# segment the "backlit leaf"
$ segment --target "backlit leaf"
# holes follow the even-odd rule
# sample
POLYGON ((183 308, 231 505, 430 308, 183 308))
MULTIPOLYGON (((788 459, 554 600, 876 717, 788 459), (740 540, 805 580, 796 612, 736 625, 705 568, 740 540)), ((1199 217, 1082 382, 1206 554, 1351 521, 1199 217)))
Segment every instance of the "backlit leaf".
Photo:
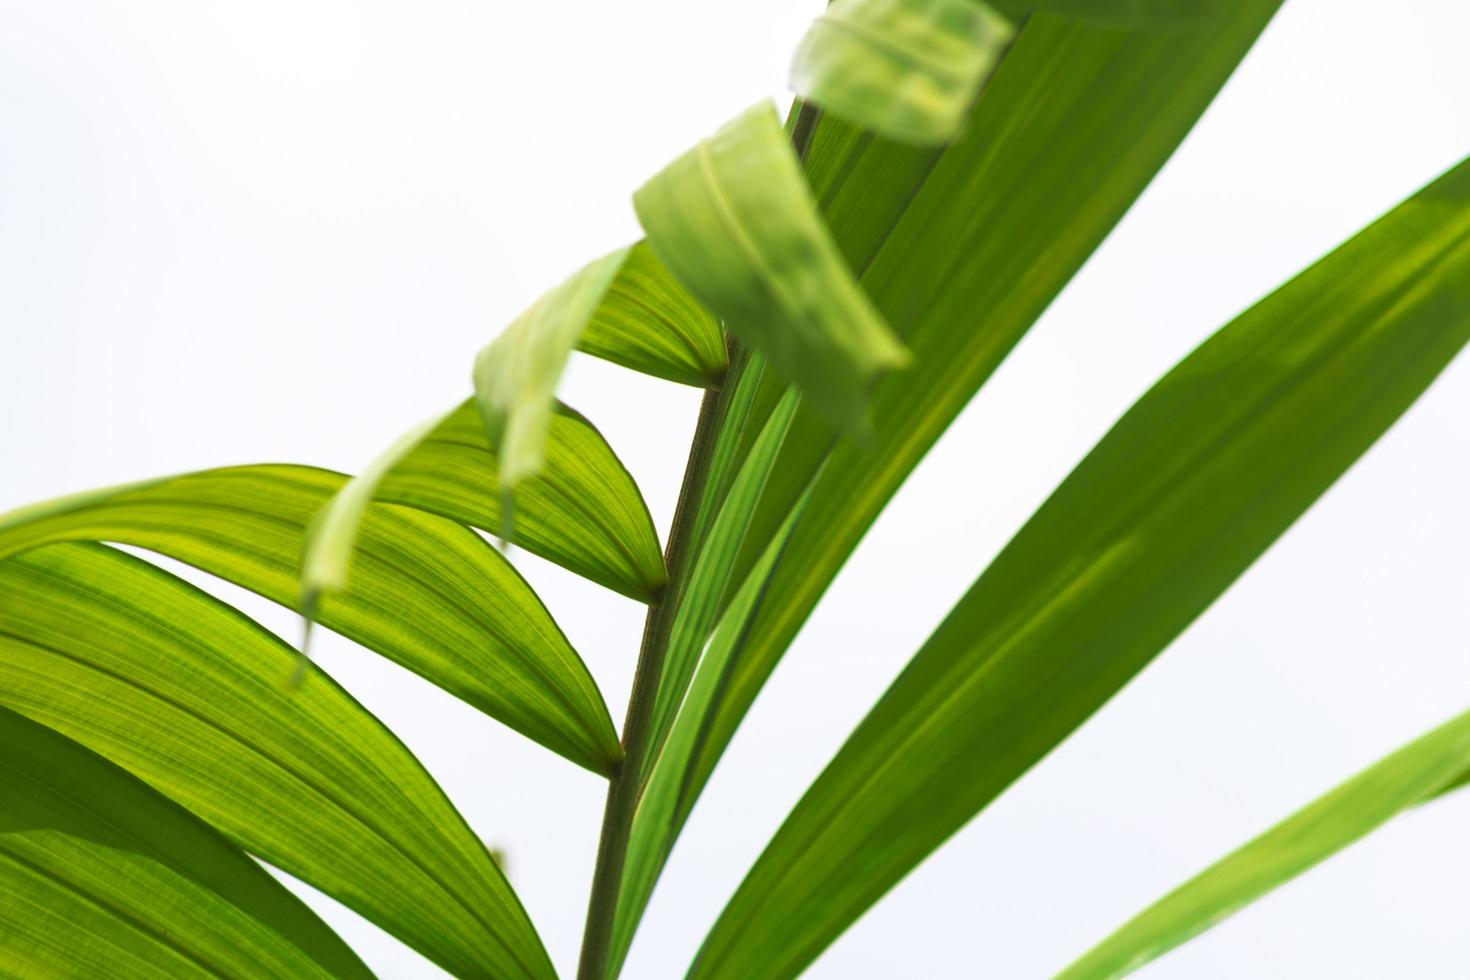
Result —
MULTIPOLYGON (((404 506, 374 502, 363 515, 351 576, 342 590, 321 598, 319 622, 408 668, 460 698, 581 765, 605 775, 613 770, 622 753, 599 690, 544 606, 505 559, 474 532, 454 522, 404 506)), ((300 592, 299 569, 307 524, 348 480, 337 474, 307 467, 266 465, 206 471, 50 502, 0 516, 0 558, 57 541, 103 541, 133 545, 178 559, 294 609, 300 592)))
POLYGON ((298 691, 282 684, 296 658, 289 646, 242 615, 173 576, 129 555, 101 545, 62 542, 0 561, 0 704, 73 739, 133 773, 257 855, 341 901, 459 976, 545 978, 554 974, 536 933, 498 868, 429 775, 392 734, 329 678, 315 669, 298 691))
MULTIPOLYGON (((557 405, 551 417, 545 468, 516 487, 515 518, 509 540, 531 552, 620 593, 648 603, 658 596, 666 579, 661 547, 646 505, 634 481, 599 431, 578 413, 564 405, 557 405)), ((385 472, 373 493, 376 500, 407 505, 494 533, 504 530, 497 457, 491 448, 472 398, 462 403, 412 449, 385 472)))
POLYGON ((7 975, 36 977, 89 976, 121 978, 251 976, 371 978, 369 970, 310 910, 241 851, 201 821, 121 769, 78 744, 0 706, 0 937, 0 966, 7 975))

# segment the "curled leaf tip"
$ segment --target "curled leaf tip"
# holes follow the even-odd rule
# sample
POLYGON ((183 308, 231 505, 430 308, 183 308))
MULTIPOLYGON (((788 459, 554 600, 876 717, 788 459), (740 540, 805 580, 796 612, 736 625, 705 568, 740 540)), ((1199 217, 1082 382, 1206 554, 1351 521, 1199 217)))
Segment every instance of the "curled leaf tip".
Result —
POLYGON ((361 523, 380 483, 398 463, 413 452, 448 417, 442 413, 413 428, 368 465, 361 474, 347 482, 313 518, 307 530, 302 562, 301 583, 302 608, 315 607, 320 597, 341 590, 346 586, 352 556, 361 523))
POLYGON ((1015 33, 1010 21, 984 4, 971 0, 835 0, 811 27, 798 48, 791 70, 791 88, 801 96, 851 121, 898 141, 919 144, 941 144, 953 140, 960 132, 971 105, 1015 33))
POLYGON ((634 195, 634 206, 653 249, 696 298, 723 320, 731 332, 759 353, 837 427, 852 434, 862 431, 870 387, 882 373, 908 364, 909 354, 860 287, 823 220, 771 101, 753 106, 657 174, 634 195))
POLYGON ((501 487, 511 490, 523 480, 539 473, 545 464, 547 442, 556 389, 568 359, 629 256, 629 247, 592 262, 540 298, 476 356, 473 374, 475 398, 489 442, 499 459, 501 487))

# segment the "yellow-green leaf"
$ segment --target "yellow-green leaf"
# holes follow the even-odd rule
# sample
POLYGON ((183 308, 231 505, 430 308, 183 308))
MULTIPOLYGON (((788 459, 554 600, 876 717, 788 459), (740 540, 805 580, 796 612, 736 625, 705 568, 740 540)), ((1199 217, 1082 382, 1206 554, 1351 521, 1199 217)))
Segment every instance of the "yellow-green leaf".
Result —
POLYGON ((981 86, 997 62, 1014 31, 1011 23, 978 0, 835 0, 808 30, 797 51, 791 72, 791 85, 798 95, 850 121, 895 140, 919 144, 946 143, 957 135, 981 86))
POLYGON ((314 668, 298 691, 282 683, 296 658, 289 646, 242 615, 177 578, 129 555, 101 545, 63 542, 0 560, 0 704, 73 739, 131 772, 250 851, 345 903, 458 976, 548 978, 555 975, 531 923, 494 862, 428 774, 389 731, 328 677, 314 668))
POLYGON ((765 101, 749 109, 652 178, 634 195, 634 205, 652 248, 693 295, 800 390, 835 423, 850 431, 864 430, 869 389, 883 371, 907 364, 907 354, 856 282, 821 219, 773 106, 765 101))
POLYGON ((1468 160, 1254 307, 1186 358, 1129 411, 1038 511, 967 593, 816 781, 769 845, 711 931, 691 974, 696 977, 794 976, 908 871, 1047 753, 1135 675, 1223 591, 1406 410, 1470 338, 1470 164, 1468 160))
MULTIPOLYGON (((362 517, 351 576, 342 590, 322 597, 317 618, 328 627, 393 660, 580 765, 607 775, 622 756, 604 701, 587 670, 541 602, 503 556, 471 530, 439 516, 395 504, 372 503, 362 517)), ((168 555, 295 609, 300 592, 299 569, 308 523, 348 481, 336 473, 301 466, 267 465, 205 471, 36 505, 0 517, 0 558, 57 541, 103 541, 133 545, 168 555)))
POLYGON ((724 335, 716 319, 688 294, 644 241, 632 246, 603 300, 583 331, 578 350, 647 374, 698 387, 709 387, 720 383, 728 364, 724 335))
POLYGON ((1470 716, 1467 712, 1374 764, 1199 874, 1139 914, 1059 974, 1057 980, 1103 980, 1128 974, 1217 924, 1245 906, 1360 839, 1402 811, 1435 797, 1457 782, 1470 764, 1470 716))
POLYGON ((253 976, 371 978, 371 973, 336 935, 293 895, 217 832, 131 775, 81 745, 0 706, 0 938, 0 971, 20 977, 88 976, 122 978, 253 976))
MULTIPOLYGON (((538 475, 525 479, 515 490, 515 518, 509 540, 531 552, 620 593, 647 603, 657 598, 666 580, 662 551, 653 523, 638 487, 599 431, 576 411, 558 403, 550 419, 546 466, 538 475)), ((473 399, 463 402, 383 474, 372 495, 377 500, 411 506, 495 533, 504 530, 503 502, 497 458, 488 441, 473 399)))

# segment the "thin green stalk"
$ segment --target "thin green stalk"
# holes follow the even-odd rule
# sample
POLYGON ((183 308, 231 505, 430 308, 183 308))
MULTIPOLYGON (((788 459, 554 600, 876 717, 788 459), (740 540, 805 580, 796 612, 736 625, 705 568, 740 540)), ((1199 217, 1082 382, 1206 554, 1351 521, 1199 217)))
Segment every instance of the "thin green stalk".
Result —
POLYGON ((705 392, 665 553, 669 579, 660 600, 648 610, 623 732, 624 758, 618 772, 610 779, 578 973, 580 980, 603 980, 608 960, 615 912, 641 777, 654 700, 659 684, 673 621, 692 561, 688 545, 709 472, 720 425, 733 384, 728 376, 722 387, 705 392))
MULTIPOLYGON (((729 370, 720 388, 705 391, 666 549, 667 584, 657 603, 649 607, 623 732, 624 759, 609 783, 578 972, 579 980, 605 980, 624 865, 641 784, 654 701, 659 686, 674 618, 693 562, 691 534, 696 524, 716 445, 740 363, 734 339, 730 339, 729 370)), ((791 138, 798 157, 804 160, 820 117, 820 109, 803 102, 798 107, 791 138)))

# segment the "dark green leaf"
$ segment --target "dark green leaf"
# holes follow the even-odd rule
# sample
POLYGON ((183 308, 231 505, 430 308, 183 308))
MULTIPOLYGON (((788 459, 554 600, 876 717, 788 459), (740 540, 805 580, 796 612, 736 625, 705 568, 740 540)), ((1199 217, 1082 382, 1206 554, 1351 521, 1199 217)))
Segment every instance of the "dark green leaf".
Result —
MULTIPOLYGON (((1277 0, 1249 0, 1206 37, 1168 38, 1126 34, 1044 19, 1027 24, 989 84, 961 141, 942 152, 887 141, 830 116, 823 118, 804 161, 815 195, 843 253, 918 356, 914 370, 890 376, 878 385, 878 437, 870 448, 833 442, 831 428, 804 406, 793 420, 730 578, 743 583, 805 492, 811 496, 763 602, 739 643, 682 782, 687 813, 769 673, 868 526, 928 448, 1092 251, 1180 141, 1278 6, 1277 0)), ((781 393, 766 372, 739 423, 745 432, 734 459, 744 456, 781 393)), ((652 850, 660 868, 684 820, 678 817, 655 831, 667 838, 652 850)), ((620 913, 620 928, 629 939, 642 905, 620 913)), ((730 385, 747 383, 737 365, 730 385)))
POLYGON ((1470 339, 1470 167, 1468 160, 1225 328, 1172 371, 1123 418, 1034 516, 960 602, 794 810, 716 923, 692 972, 698 977, 794 976, 899 879, 1094 712, 1198 615, 1379 437, 1470 339))
MULTIPOLYGON (((708 775, 779 658, 870 524, 914 466, 1115 223, 1188 130, 1278 6, 1276 0, 1248 0, 1207 34, 1129 34, 1046 18, 1029 21, 981 98, 964 138, 938 155, 855 136, 850 127, 822 122, 811 155, 820 195, 856 260, 870 259, 863 283, 916 354, 913 369, 883 379, 875 395, 876 438, 870 448, 832 440, 831 431, 803 407, 792 424, 746 540, 768 541, 810 481, 812 495, 722 696, 697 768, 708 775), (857 174, 879 189, 887 172, 902 184, 884 194, 851 185, 857 174), (867 195, 878 201, 871 224, 863 215, 867 195)), ((741 582, 761 551, 747 544, 732 573, 741 582)))

